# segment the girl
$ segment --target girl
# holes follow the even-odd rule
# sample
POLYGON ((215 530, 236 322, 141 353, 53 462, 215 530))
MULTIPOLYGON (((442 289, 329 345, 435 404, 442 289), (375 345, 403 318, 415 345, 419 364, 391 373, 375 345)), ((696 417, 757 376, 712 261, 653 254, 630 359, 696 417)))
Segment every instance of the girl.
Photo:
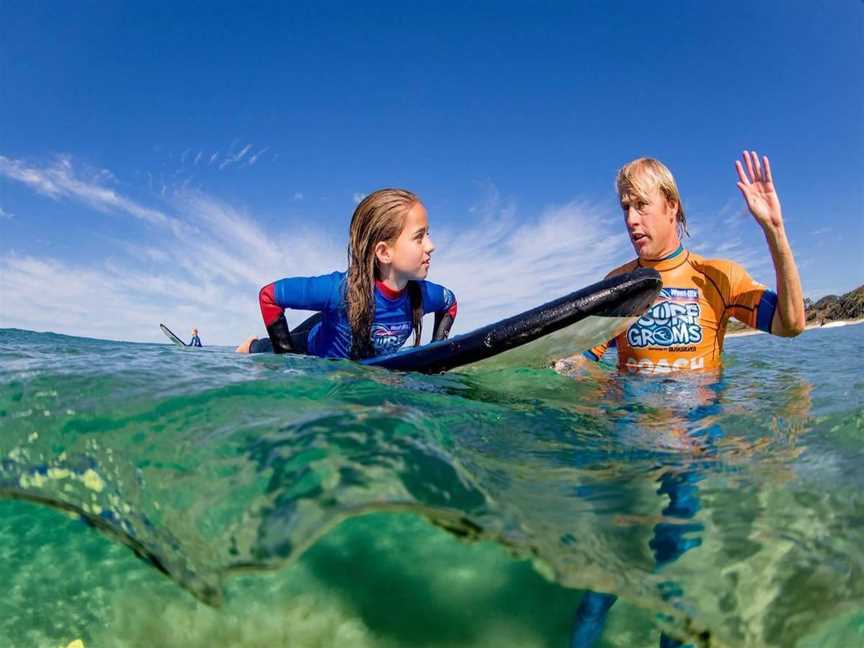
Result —
POLYGON ((259 301, 269 340, 251 338, 237 348, 238 352, 304 353, 323 357, 361 359, 396 352, 413 331, 415 346, 419 345, 424 313, 435 313, 433 340, 446 339, 457 312, 457 304, 453 293, 442 286, 426 281, 434 246, 429 236, 427 211, 417 196, 403 189, 383 189, 370 194, 357 207, 351 220, 347 272, 336 272, 323 276, 286 278, 264 286, 259 293, 259 301), (319 311, 290 332, 284 314, 286 308, 319 311))

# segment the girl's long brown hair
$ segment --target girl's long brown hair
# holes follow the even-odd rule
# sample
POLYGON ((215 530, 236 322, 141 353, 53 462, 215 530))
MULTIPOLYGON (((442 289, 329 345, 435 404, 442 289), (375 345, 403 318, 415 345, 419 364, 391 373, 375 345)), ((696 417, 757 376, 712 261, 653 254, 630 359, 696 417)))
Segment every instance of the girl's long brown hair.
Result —
MULTIPOLYGON (((352 357, 356 359, 370 357, 375 353, 371 341, 371 326, 375 311, 374 292, 374 280, 380 278, 374 247, 380 242, 393 243, 401 235, 407 213, 420 199, 408 190, 387 188, 375 191, 364 198, 356 208, 351 221, 348 251, 348 267, 345 294, 348 319, 352 334, 352 357)), ((415 346, 419 344, 422 319, 422 306, 414 293, 417 289, 409 283, 409 295, 412 299, 415 346)))

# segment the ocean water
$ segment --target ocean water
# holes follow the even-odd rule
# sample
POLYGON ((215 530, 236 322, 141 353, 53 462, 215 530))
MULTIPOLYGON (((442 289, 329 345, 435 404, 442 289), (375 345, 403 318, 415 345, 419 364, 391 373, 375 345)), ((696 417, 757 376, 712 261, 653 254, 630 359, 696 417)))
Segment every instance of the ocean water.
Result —
POLYGON ((488 364, 437 376, 394 373, 341 361, 234 354, 226 349, 181 350, 170 345, 121 343, 0 329, 0 640, 1 646, 63 646, 80 637, 89 646, 565 647, 573 613, 585 588, 619 594, 600 646, 657 646, 660 630, 702 646, 864 647, 864 325, 809 331, 792 341, 762 335, 726 340, 726 367, 720 375, 635 377, 606 372, 576 381, 547 369, 488 364))

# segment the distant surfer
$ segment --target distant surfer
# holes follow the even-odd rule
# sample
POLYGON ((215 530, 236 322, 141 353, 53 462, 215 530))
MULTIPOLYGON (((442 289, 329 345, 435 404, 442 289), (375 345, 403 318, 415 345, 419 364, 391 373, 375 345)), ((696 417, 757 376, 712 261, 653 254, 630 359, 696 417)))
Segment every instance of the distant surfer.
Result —
MULTIPOLYGON (((606 275, 612 276, 641 267, 651 267, 660 273, 664 285, 655 303, 638 321, 614 340, 618 349, 618 368, 623 373, 664 373, 721 368, 723 343, 730 316, 749 326, 783 337, 795 337, 805 329, 805 310, 799 275, 785 231, 779 198, 775 190, 768 157, 761 162, 755 152, 743 152, 743 163, 735 161, 739 188, 754 219, 763 230, 775 270, 776 293, 754 281, 741 265, 729 260, 704 258, 683 247, 681 237, 687 233, 685 216, 675 179, 667 167, 653 158, 638 158, 619 169, 616 184, 625 224, 637 258, 606 275)), ((600 637, 608 610, 617 599, 614 595, 588 591, 584 596, 575 617, 570 648, 588 648, 600 637)), ((669 473, 662 477, 660 491, 670 498, 670 514, 687 520, 698 511, 694 473, 669 473)), ((590 367, 611 346, 608 341, 584 353, 557 361, 555 370, 573 376, 590 367)), ((664 534, 661 545, 652 545, 658 565, 673 560, 692 546, 681 534, 664 534)), ((671 648, 682 643, 663 635, 660 645, 671 648)))
POLYGON ((189 343, 189 346, 194 347, 202 347, 201 341, 199 337, 197 328, 192 328, 192 338, 189 343))
POLYGON ((264 286, 259 293, 259 303, 269 339, 249 338, 235 350, 242 353, 273 352, 304 353, 323 357, 359 359, 393 353, 399 349, 413 332, 415 346, 419 345, 423 314, 435 313, 433 340, 447 338, 457 311, 456 298, 449 289, 426 280, 435 247, 430 237, 427 210, 416 195, 403 189, 382 189, 369 195, 358 204, 351 221, 347 272, 335 272, 323 276, 286 278, 264 286), (318 312, 290 332, 284 313, 287 308, 318 312))

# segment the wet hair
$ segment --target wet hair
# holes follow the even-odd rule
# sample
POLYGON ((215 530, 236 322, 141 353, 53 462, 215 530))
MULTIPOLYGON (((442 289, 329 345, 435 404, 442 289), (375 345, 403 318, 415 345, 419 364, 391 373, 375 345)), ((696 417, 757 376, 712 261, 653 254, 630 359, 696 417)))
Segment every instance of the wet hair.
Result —
POLYGON ((616 179, 616 189, 621 202, 627 196, 633 196, 642 201, 647 201, 649 193, 655 188, 659 190, 669 204, 677 203, 677 212, 676 216, 679 237, 689 236, 685 213, 676 182, 670 170, 661 162, 652 158, 638 158, 626 164, 619 169, 616 179))
MULTIPOLYGON (((421 202, 415 194, 403 189, 386 188, 378 190, 365 197, 357 206, 351 219, 348 249, 348 266, 345 290, 347 316, 352 335, 351 357, 355 359, 371 357, 374 353, 371 337, 371 326, 375 312, 374 282, 381 277, 375 249, 379 242, 393 244, 402 232, 407 214, 414 205, 421 202)), ((419 345, 422 321, 422 306, 417 287, 408 282, 409 296, 412 302, 414 338, 415 346, 419 345)))

